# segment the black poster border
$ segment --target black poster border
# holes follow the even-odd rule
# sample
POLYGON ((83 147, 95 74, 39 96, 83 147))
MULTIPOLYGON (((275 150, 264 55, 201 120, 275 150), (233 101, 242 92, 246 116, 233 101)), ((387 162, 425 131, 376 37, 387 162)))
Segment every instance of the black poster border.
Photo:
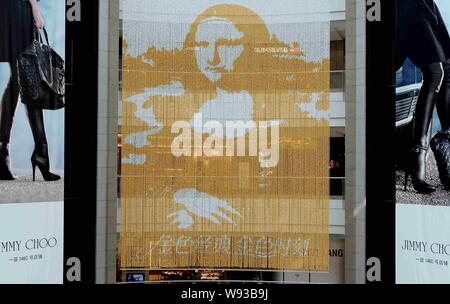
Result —
MULTIPOLYGON (((95 283, 96 230, 97 144, 98 96, 98 51, 99 29, 99 0, 80 0, 80 20, 70 21, 66 17, 66 78, 65 141, 64 238, 64 283, 95 283), (70 268, 77 265, 66 262, 71 258, 79 259, 80 273, 79 281, 66 278, 66 273, 70 268)), ((68 1, 66 7, 66 13, 74 6, 73 1, 68 1)))
MULTIPOLYGON (((380 260, 378 272, 380 281, 366 277, 366 283, 395 284, 395 207, 395 171, 393 150, 395 138, 395 71, 394 64, 396 29, 396 0, 381 0, 381 21, 366 21, 366 113, 366 247, 366 260, 374 257, 380 260)), ((368 271, 375 265, 371 264, 366 267, 368 271)))

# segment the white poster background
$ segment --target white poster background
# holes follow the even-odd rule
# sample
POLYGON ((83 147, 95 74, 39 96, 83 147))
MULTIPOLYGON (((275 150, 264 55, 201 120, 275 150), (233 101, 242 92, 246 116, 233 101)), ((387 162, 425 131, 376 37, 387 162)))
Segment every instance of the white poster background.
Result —
POLYGON ((402 204, 396 204, 396 280, 398 284, 450 284, 450 208, 445 206, 430 206, 402 204), (405 242, 409 243, 407 249, 405 247, 405 242))
POLYGON ((42 203, 0 204, 0 284, 63 284, 63 202, 49 202, 42 203), (26 244, 28 241, 28 247, 34 247, 35 240, 39 240, 45 247, 46 241, 41 239, 52 239, 51 244, 55 243, 57 245, 51 248, 27 249, 26 244), (11 247, 12 242, 16 242, 14 248, 11 247), (16 245, 20 241, 20 247, 16 245))
POLYGON ((447 26, 447 30, 448 28, 450 31, 450 1, 446 0, 435 0, 435 4, 436 3, 447 26))

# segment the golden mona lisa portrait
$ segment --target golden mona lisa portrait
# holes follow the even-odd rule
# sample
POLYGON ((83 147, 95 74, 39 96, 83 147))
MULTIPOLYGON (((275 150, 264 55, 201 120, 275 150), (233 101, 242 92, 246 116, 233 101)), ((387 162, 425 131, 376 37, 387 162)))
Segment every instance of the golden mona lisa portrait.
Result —
POLYGON ((206 8, 200 7, 189 23, 177 22, 174 16, 168 17, 166 22, 152 20, 155 4, 147 6, 141 2, 139 9, 146 17, 141 20, 124 18, 123 53, 123 84, 121 112, 121 156, 120 189, 121 204, 120 267, 152 269, 170 268, 283 269, 328 270, 329 139, 329 32, 329 26, 316 26, 314 21, 302 23, 301 14, 296 25, 268 23, 271 11, 255 10, 239 4, 218 4, 206 8), (280 36, 286 33, 293 37, 303 27, 309 39, 285 42, 280 36))

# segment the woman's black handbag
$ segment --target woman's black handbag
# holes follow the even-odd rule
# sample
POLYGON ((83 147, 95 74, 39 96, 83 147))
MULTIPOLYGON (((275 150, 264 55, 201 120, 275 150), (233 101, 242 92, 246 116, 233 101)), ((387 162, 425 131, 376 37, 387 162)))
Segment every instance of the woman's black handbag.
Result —
POLYGON ((21 98, 23 103, 35 106, 35 107, 48 110, 56 110, 64 107, 65 83, 65 79, 64 60, 49 46, 47 31, 44 29, 46 44, 43 43, 41 35, 38 29, 36 29, 33 42, 25 51, 20 54, 18 61, 19 82, 21 90, 21 98))
POLYGON ((436 159, 437 164, 441 182, 446 190, 450 190, 450 130, 446 130, 448 131, 443 131, 439 132, 435 135, 431 141, 431 147, 436 159))

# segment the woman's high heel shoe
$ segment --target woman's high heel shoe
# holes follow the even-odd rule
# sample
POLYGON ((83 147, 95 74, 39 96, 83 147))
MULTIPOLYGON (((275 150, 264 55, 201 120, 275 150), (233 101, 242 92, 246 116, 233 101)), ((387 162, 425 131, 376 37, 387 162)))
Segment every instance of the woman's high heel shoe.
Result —
POLYGON ((426 159, 427 147, 415 146, 411 155, 409 168, 405 172, 405 192, 407 189, 407 185, 409 176, 411 176, 414 189, 418 192, 424 194, 429 194, 436 191, 436 187, 426 183, 425 179, 426 173, 425 175, 426 169, 426 159))
POLYGON ((50 166, 48 154, 48 149, 46 144, 41 144, 43 145, 36 146, 31 158, 32 167, 33 171, 33 181, 35 181, 35 172, 36 167, 38 167, 45 181, 56 181, 61 179, 61 177, 57 175, 50 172, 50 166))
POLYGON ((9 163, 9 156, 8 147, 6 143, 0 142, 0 180, 9 181, 15 180, 15 179, 10 170, 9 163))
MULTIPOLYGON (((437 189, 433 186, 427 183, 422 181, 416 180, 413 178, 412 180, 414 189, 419 193, 425 194, 429 194, 435 192, 436 190, 437 189)), ((405 178, 404 187, 404 191, 407 191, 407 187, 410 175, 411 176, 412 176, 409 172, 405 172, 405 178)))

